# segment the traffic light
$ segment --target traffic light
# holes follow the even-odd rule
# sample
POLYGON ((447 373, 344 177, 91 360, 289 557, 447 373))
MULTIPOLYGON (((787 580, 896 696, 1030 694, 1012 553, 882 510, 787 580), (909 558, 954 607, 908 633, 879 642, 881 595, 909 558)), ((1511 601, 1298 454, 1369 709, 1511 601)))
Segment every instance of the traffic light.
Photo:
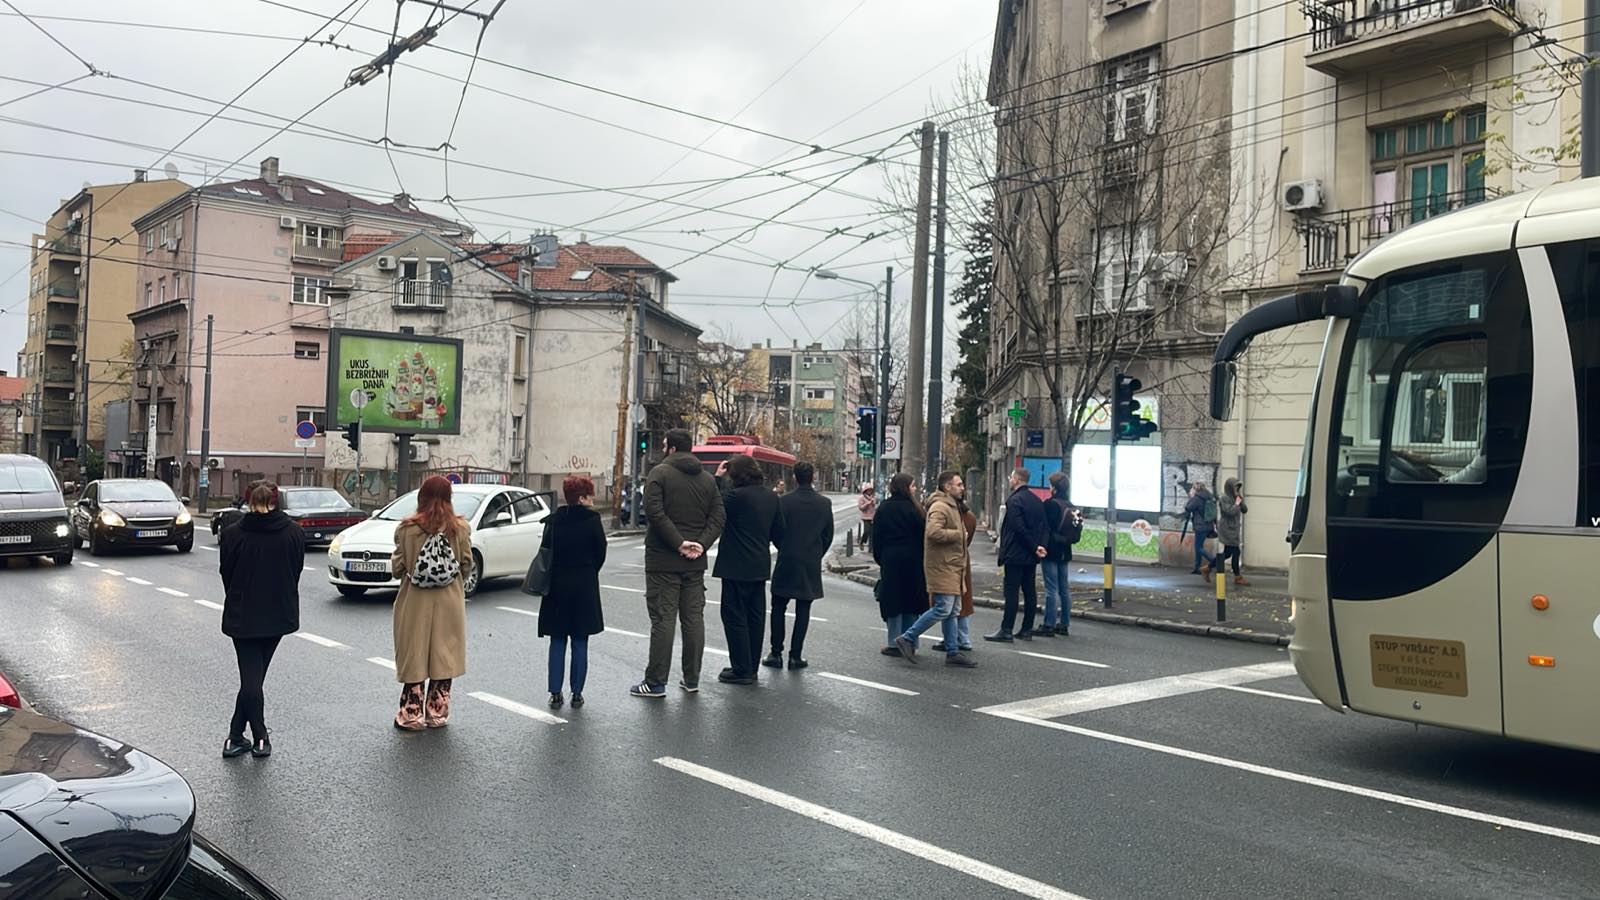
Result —
POLYGON ((640 431, 638 434, 638 449, 641 454, 649 455, 650 447, 650 433, 646 431, 640 431))
POLYGON ((361 433, 361 422, 359 420, 346 424, 343 428, 343 434, 352 451, 359 452, 361 433))
POLYGON ((864 408, 858 414, 858 441, 874 444, 876 443, 876 410, 869 408, 864 408))
POLYGON ((1134 395, 1143 385, 1138 379, 1123 373, 1118 373, 1115 377, 1113 405, 1113 441, 1136 441, 1144 439, 1157 430, 1157 425, 1143 417, 1139 404, 1134 395))

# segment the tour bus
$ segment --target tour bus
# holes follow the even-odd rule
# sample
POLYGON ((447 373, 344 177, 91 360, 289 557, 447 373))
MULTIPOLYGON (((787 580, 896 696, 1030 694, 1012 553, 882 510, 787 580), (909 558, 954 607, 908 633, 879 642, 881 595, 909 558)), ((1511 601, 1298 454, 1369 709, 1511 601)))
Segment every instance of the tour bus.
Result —
POLYGON ((707 438, 706 444, 695 446, 692 452, 702 463, 707 472, 714 474, 721 463, 736 455, 750 456, 759 463, 764 473, 766 484, 773 486, 790 478, 797 457, 761 444, 758 438, 738 435, 714 435, 707 438))
POLYGON ((1226 332, 1213 358, 1211 415, 1229 418, 1237 361, 1258 334, 1303 323, 1326 322, 1289 535, 1294 634, 1289 650, 1297 672, 1314 695, 1329 707, 1600 752, 1600 457, 1600 177, 1483 202, 1406 227, 1351 259, 1339 284, 1285 296, 1248 311, 1226 332))

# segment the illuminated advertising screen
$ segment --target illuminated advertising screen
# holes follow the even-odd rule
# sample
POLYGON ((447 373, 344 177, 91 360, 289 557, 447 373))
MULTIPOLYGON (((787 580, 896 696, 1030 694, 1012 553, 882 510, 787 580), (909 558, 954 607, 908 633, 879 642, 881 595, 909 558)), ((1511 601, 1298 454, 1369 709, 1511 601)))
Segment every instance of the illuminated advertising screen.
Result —
POLYGON ((429 434, 460 434, 461 422, 463 342, 459 340, 415 335, 333 329, 330 333, 327 408, 330 430, 358 420, 365 432, 429 434))
MULTIPOLYGON (((1117 505, 1119 509, 1155 513, 1161 509, 1162 491, 1162 455, 1160 446, 1133 444, 1119 446, 1117 457, 1117 505)), ((1110 447, 1106 445, 1078 445, 1073 448, 1072 461, 1071 502, 1078 507, 1106 508, 1110 481, 1110 447)))

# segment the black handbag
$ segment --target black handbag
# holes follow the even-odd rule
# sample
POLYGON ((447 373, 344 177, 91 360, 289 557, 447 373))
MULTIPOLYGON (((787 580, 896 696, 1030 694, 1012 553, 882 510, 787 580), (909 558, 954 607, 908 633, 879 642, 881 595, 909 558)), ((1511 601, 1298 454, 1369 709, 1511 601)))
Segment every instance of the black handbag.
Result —
POLYGON ((551 547, 547 544, 542 544, 527 572, 521 589, 523 593, 536 596, 546 596, 551 589, 551 573, 553 556, 551 547))

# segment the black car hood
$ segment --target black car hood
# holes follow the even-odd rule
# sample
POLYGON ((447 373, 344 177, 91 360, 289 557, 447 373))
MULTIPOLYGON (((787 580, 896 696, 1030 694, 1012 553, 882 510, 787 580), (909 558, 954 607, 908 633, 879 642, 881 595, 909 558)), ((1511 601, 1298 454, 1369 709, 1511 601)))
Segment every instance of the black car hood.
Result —
POLYGON ((166 500, 141 501, 101 500, 100 507, 117 513, 126 518, 176 517, 184 508, 179 502, 166 500))
POLYGON ((54 850, 80 874, 110 896, 135 900, 157 897, 187 861, 196 805, 191 789, 177 773, 158 760, 131 747, 60 721, 0 706, 0 816, 9 816, 54 850))
POLYGON ((42 491, 44 492, 0 493, 0 512, 27 510, 50 510, 55 511, 64 509, 65 504, 61 495, 54 491, 42 491))

